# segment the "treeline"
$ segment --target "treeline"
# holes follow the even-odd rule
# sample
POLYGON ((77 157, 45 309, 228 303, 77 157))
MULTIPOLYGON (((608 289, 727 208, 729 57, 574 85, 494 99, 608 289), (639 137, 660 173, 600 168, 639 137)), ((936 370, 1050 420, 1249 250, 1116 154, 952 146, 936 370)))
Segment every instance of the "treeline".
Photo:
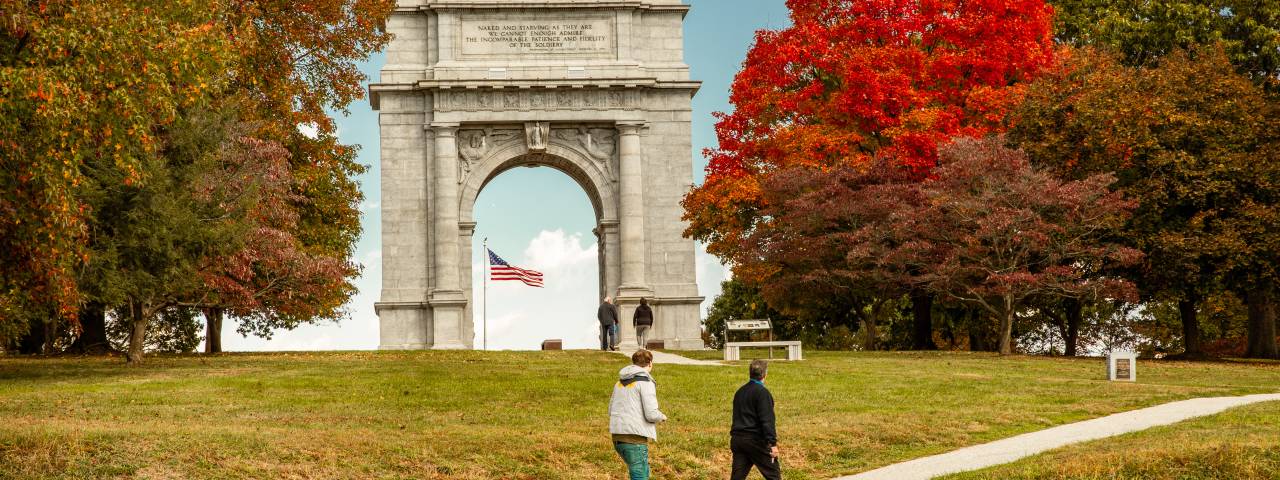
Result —
POLYGON ((218 352, 223 317, 234 317, 242 333, 264 336, 308 322, 341 319, 360 267, 349 259, 360 232, 358 175, 367 168, 355 162, 356 147, 340 144, 327 110, 340 111, 362 95, 362 75, 354 64, 388 43, 382 25, 394 4, 389 0, 327 0, 323 1, 227 0, 209 2, 112 0, 62 2, 0 0, 0 266, 0 348, 11 353, 102 353, 123 344, 128 362, 139 363, 145 350, 191 351, 199 341, 199 319, 206 320, 206 351, 218 352))
POLYGON ((706 181, 684 198, 689 234, 733 267, 734 276, 707 323, 713 344, 725 317, 773 315, 789 333, 832 347, 933 349, 939 347, 1072 355, 1087 347, 1137 346, 1147 352, 1201 359, 1210 353, 1277 359, 1276 298, 1280 242, 1280 4, 1234 1, 1163 1, 1051 2, 1017 1, 946 2, 792 2, 792 28, 761 32, 733 86, 734 113, 721 115, 706 181))

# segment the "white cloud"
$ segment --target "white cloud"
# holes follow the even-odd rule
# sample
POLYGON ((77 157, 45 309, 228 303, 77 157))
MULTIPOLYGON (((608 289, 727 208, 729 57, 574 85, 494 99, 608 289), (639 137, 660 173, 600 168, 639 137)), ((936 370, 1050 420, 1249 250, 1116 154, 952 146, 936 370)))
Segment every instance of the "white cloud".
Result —
MULTIPOLYGON (((304 124, 299 124, 297 128, 304 136, 313 139, 318 138, 319 131, 317 125, 313 123, 306 123, 304 124)), ((334 136, 340 136, 342 131, 340 127, 335 127, 333 133, 334 136)))
POLYGON ((362 212, 367 212, 377 210, 380 206, 380 202, 366 200, 361 202, 358 209, 362 212))
POLYGON ((367 270, 376 266, 381 267, 382 251, 379 249, 368 252, 356 261, 363 266, 367 272, 367 270))
POLYGON ((298 130, 305 136, 309 138, 314 139, 318 137, 318 128, 316 124, 310 123, 298 125, 298 130))
POLYGON ((560 229, 553 231, 542 230, 530 243, 524 254, 531 267, 551 270, 579 266, 584 263, 597 262, 597 252, 595 243, 586 248, 581 247, 582 239, 582 233, 567 235, 560 229))
MULTIPOLYGON (((562 339, 565 348, 598 348, 598 325, 595 320, 596 298, 599 288, 597 246, 593 243, 584 247, 581 233, 567 234, 562 230, 544 231, 531 240, 521 259, 507 258, 513 265, 540 271, 544 276, 544 288, 530 287, 515 281, 490 282, 488 286, 488 349, 539 349, 542 341, 548 339, 562 339)), ((482 347, 484 332, 484 294, 483 277, 477 273, 472 280, 477 304, 475 308, 476 347, 482 347)), ((473 271, 482 272, 486 264, 473 264, 473 271)))
POLYGON ((699 294, 705 297, 700 308, 702 318, 706 317, 708 309, 714 300, 721 292, 721 283, 731 277, 732 272, 725 265, 721 264, 719 259, 706 251, 705 245, 700 242, 696 244, 695 264, 699 294))

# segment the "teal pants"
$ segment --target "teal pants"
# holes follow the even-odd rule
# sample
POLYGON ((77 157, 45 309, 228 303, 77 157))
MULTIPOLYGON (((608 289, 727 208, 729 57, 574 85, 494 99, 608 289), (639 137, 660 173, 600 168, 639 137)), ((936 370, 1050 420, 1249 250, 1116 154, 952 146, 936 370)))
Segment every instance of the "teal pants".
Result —
POLYGON ((649 480, 648 446, 644 444, 634 444, 615 442, 615 449, 627 465, 631 480, 649 480))

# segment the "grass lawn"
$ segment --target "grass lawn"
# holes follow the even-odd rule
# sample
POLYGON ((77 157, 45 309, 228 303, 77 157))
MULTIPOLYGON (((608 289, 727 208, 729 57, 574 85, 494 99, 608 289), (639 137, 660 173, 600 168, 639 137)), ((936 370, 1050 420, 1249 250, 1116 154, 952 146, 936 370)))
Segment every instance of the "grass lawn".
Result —
MULTIPOLYGON (((607 437, 607 401, 618 369, 627 363, 621 355, 595 352, 424 352, 352 352, 151 357, 143 368, 126 368, 120 359, 0 359, 0 478, 76 478, 99 477, 182 478, 519 478, 620 479, 624 473, 607 437)), ((1139 362, 1137 384, 1105 382, 1102 360, 1013 357, 958 353, 844 353, 808 351, 805 361, 773 363, 767 383, 776 397, 784 469, 789 479, 828 478, 1060 424, 1191 397, 1275 392, 1280 384, 1280 364, 1139 362)), ((732 392, 746 380, 745 361, 734 367, 657 366, 654 373, 663 410, 672 420, 659 428, 659 440, 651 453, 655 478, 726 478, 728 465, 727 432, 732 392)), ((1277 433, 1271 428, 1244 430, 1276 441, 1277 433)), ((1275 405, 1247 410, 1277 414, 1275 405)), ((695 357, 716 358, 720 352, 696 352, 695 357)))
POLYGON ((1280 479, 1280 402, 1267 402, 1233 409, 1221 414, 1107 439, 1066 447, 1003 466, 946 477, 951 480, 1056 479, 1222 479, 1238 480, 1257 479, 1280 479))

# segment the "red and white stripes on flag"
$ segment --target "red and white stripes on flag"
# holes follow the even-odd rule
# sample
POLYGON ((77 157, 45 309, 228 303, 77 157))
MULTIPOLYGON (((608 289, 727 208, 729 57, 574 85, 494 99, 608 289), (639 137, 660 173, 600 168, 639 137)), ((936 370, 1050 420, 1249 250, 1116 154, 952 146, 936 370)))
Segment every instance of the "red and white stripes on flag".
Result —
POLYGON ((527 285, 535 287, 543 287, 543 274, 539 272, 512 266, 492 251, 486 248, 490 262, 491 279, 495 281, 506 280, 516 280, 521 281, 527 285))

